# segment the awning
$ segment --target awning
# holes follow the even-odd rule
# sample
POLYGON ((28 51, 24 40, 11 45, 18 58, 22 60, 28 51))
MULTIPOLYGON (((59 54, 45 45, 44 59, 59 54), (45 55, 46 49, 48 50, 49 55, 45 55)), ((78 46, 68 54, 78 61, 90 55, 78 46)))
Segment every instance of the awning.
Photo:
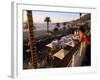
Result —
POLYGON ((53 47, 52 43, 50 43, 45 46, 52 48, 53 48, 53 47))
POLYGON ((64 50, 62 49, 60 50, 56 53, 52 56, 54 56, 62 60, 65 56, 64 50))

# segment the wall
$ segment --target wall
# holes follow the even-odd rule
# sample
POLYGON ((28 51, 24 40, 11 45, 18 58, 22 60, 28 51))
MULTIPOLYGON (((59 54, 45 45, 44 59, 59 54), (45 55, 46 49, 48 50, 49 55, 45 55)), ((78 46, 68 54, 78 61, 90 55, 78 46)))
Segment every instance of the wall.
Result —
MULTIPOLYGON (((10 76, 10 72, 11 68, 10 70, 11 60, 10 62, 11 58, 11 0, 1 0, 0 3, 0 55, 1 53, 0 58, 0 80, 11 80, 10 76)), ((65 5, 65 6, 69 4, 73 5, 74 6, 84 6, 88 7, 90 6, 97 7, 97 16, 98 24, 97 22, 98 26, 97 24, 98 28, 96 30, 97 36, 94 37, 97 39, 94 44, 95 45, 97 45, 96 50, 97 50, 96 53, 98 53, 98 69, 97 73, 83 74, 75 74, 71 75, 57 76, 50 78, 41 78, 41 80, 49 80, 47 79, 52 80, 50 79, 57 80, 95 80, 93 79, 98 80, 100 79, 99 74, 100 76, 100 71, 99 66, 100 68, 100 62, 99 64, 100 58, 99 59, 100 54, 99 52, 100 44, 99 46, 100 42, 100 35, 99 37, 100 31, 99 32, 100 28, 99 25, 100 27, 99 19, 100 21, 100 7, 99 2, 100 4, 99 0, 25 0, 28 1, 33 1, 34 3, 41 4, 47 4, 45 5, 49 4, 60 5, 65 5)), ((32 79, 35 80, 40 80, 40 78, 36 78, 38 79, 32 79)), ((27 80, 32 80, 30 79, 24 79, 27 80)), ((20 78, 19 80, 21 80, 20 78)))

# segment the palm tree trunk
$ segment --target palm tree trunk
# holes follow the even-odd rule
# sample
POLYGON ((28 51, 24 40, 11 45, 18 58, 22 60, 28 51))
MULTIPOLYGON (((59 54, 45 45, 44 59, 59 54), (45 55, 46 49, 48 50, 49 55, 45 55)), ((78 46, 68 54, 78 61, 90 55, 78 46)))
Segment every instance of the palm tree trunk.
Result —
POLYGON ((47 33, 49 33, 49 22, 47 22, 47 33))
POLYGON ((33 25, 32 12, 31 10, 28 10, 27 13, 28 22, 29 34, 30 47, 31 51, 32 63, 32 68, 37 68, 37 60, 36 47, 36 41, 34 37, 34 33, 33 29, 34 25, 33 25))

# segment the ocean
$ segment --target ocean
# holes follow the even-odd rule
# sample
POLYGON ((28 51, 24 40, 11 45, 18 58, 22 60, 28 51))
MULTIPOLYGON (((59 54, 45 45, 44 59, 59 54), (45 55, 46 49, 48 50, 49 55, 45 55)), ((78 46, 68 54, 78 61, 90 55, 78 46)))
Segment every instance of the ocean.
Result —
MULTIPOLYGON (((40 30, 47 30, 47 24, 45 23, 39 23, 41 24, 37 23, 39 24, 34 24, 35 27, 37 31, 40 30)), ((49 30, 52 31, 56 26, 57 28, 56 24, 52 23, 50 23, 49 26, 49 30)), ((61 24, 60 27, 61 28, 64 26, 61 24)))

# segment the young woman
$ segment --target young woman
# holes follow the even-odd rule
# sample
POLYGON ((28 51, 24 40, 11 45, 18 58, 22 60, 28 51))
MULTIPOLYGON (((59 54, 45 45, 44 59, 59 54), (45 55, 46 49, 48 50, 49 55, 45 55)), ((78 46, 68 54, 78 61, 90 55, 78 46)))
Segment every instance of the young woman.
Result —
POLYGON ((80 39, 78 40, 88 45, 90 44, 89 35, 88 37, 85 33, 85 29, 83 28, 86 26, 80 26, 79 35, 80 39))
POLYGON ((81 41, 80 53, 80 57, 84 51, 86 51, 87 46, 90 45, 90 41, 89 36, 88 37, 85 33, 85 29, 83 28, 86 26, 80 26, 79 35, 79 41, 81 41))
POLYGON ((91 43, 90 36, 91 38, 90 33, 90 32, 88 32, 89 34, 86 35, 84 27, 87 27, 85 26, 80 26, 80 31, 79 32, 81 44, 80 51, 80 55, 81 57, 82 53, 84 53, 84 57, 85 55, 83 62, 82 61, 82 66, 90 66, 91 64, 91 43))

